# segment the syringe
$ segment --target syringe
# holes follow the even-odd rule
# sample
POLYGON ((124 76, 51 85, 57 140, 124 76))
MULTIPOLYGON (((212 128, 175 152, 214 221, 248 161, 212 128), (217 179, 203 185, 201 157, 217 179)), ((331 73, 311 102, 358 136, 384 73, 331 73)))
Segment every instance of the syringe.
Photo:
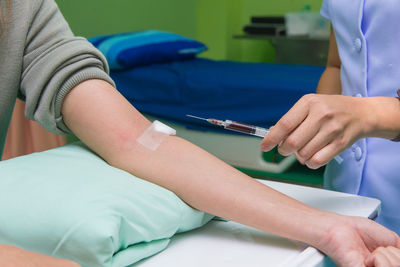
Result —
MULTIPOLYGON (((204 120, 214 125, 221 126, 222 126, 226 129, 243 133, 260 137, 264 138, 269 132, 269 129, 243 123, 233 121, 229 120, 225 120, 225 121, 209 118, 208 119, 195 116, 191 115, 185 115, 196 119, 204 120)), ((338 162, 339 165, 343 162, 343 158, 339 155, 338 155, 333 158, 338 162)))
POLYGON ((267 133, 268 135, 269 129, 264 128, 256 126, 238 122, 230 120, 224 120, 226 121, 210 118, 203 118, 191 115, 185 115, 196 119, 204 120, 214 125, 221 126, 228 130, 230 130, 243 133, 260 137, 264 138, 267 133))

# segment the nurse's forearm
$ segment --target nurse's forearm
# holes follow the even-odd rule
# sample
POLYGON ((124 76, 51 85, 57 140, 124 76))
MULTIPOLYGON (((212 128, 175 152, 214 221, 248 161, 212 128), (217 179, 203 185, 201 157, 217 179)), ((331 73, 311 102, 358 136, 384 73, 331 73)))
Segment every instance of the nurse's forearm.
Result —
POLYGON ((342 92, 340 74, 341 62, 338 51, 336 38, 333 30, 331 26, 331 32, 329 46, 328 56, 326 68, 320 79, 316 92, 319 94, 341 94, 342 92))
POLYGON ((171 190, 191 206, 197 209, 286 237, 299 240, 315 245, 337 221, 335 215, 314 209, 288 197, 254 180, 233 168, 201 149, 178 137, 172 136, 166 138, 155 152, 137 143, 136 140, 151 123, 147 120, 128 103, 116 90, 103 81, 91 80, 79 85, 69 93, 64 102, 62 109, 65 122, 78 137, 112 165, 125 170, 137 176, 171 190))
POLYGON ((340 70, 338 67, 332 66, 327 66, 327 67, 321 76, 318 85, 316 92, 318 94, 328 94, 332 95, 333 94, 340 95, 342 92, 340 76, 340 70))

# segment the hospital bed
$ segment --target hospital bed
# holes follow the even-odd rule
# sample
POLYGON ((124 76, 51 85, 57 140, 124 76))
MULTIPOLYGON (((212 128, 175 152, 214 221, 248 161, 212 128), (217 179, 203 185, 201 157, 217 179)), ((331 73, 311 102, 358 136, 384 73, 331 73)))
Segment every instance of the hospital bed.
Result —
POLYGON ((246 63, 230 61, 219 61, 201 58, 149 65, 123 70, 111 71, 111 75, 115 82, 119 91, 140 111, 152 119, 158 119, 176 129, 178 135, 198 145, 228 163, 239 168, 272 173, 282 173, 292 166, 296 161, 293 156, 285 158, 279 156, 276 152, 266 160, 265 154, 259 149, 260 138, 238 134, 219 129, 203 122, 186 117, 186 114, 219 119, 227 119, 265 127, 269 127, 275 124, 291 107, 303 95, 314 92, 324 68, 315 66, 299 65, 290 65, 259 63, 246 63))
MULTIPOLYGON (((167 248, 158 254, 131 266, 132 267, 190 267, 218 267, 222 266, 239 267, 247 266, 256 267, 272 266, 277 267, 322 267, 335 266, 330 260, 314 248, 301 243, 269 234, 234 222, 221 220, 213 220, 203 227, 186 233, 175 235, 167 248)), ((375 219, 380 211, 380 200, 320 189, 269 181, 260 181, 271 187, 300 201, 317 208, 346 215, 360 216, 375 219)))

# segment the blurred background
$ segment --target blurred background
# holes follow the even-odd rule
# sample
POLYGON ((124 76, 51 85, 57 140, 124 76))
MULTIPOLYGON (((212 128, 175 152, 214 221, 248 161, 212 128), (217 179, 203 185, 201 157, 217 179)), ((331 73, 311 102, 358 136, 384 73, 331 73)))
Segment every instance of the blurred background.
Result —
POLYGON ((241 40, 233 37, 243 33, 243 26, 249 24, 252 16, 283 16, 287 13, 307 10, 319 12, 323 0, 282 0, 278 1, 268 0, 149 0, 121 0, 117 1, 97 0, 80 1, 76 0, 56 0, 59 6, 70 25, 76 35, 88 37, 104 34, 153 29, 169 31, 193 38, 206 44, 210 49, 200 56, 208 58, 255 62, 275 62, 275 49, 271 43, 254 40, 241 40))
MULTIPOLYGON (((312 22, 312 26, 308 25, 309 19, 319 15, 322 0, 190 0, 120 0, 116 1, 102 0, 55 0, 59 6, 75 35, 89 38, 94 36, 146 30, 152 29, 170 32, 194 39, 205 44, 208 48, 207 52, 202 53, 197 57, 215 60, 227 60, 237 62, 292 64, 310 65, 323 67, 326 61, 328 46, 329 25, 320 17, 312 22)), ((5 148, 3 159, 45 150, 78 140, 73 135, 67 136, 56 136, 43 130, 34 122, 27 121, 23 115, 24 103, 17 101, 5 148)), ((253 176, 271 179, 281 180, 320 187, 322 183, 323 169, 312 171, 296 163, 283 172, 278 173, 237 166, 241 170, 253 176)), ((266 160, 276 159, 277 155, 263 154, 261 159, 266 160)))

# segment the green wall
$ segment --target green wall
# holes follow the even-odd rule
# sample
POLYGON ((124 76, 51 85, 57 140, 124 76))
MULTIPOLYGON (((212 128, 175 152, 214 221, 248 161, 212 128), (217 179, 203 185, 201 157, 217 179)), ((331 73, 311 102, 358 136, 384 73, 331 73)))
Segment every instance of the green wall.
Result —
POLYGON ((196 0, 118 0, 114 1, 106 0, 56 0, 56 1, 75 34, 81 36, 90 37, 96 35, 150 29, 156 29, 175 32, 192 38, 196 38, 196 21, 195 10, 196 0))

